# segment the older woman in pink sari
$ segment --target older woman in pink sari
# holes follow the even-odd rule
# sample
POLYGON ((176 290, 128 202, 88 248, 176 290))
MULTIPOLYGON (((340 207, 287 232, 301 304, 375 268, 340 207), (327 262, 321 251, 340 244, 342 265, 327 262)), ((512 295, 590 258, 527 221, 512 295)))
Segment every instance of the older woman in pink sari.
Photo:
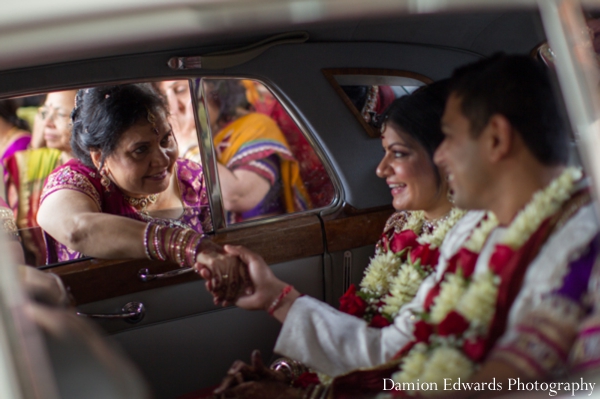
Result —
MULTIPOLYGON (((49 262, 64 261, 89 256, 107 259, 122 258, 144 258, 175 262, 182 266, 193 266, 199 253, 204 250, 216 250, 215 246, 203 234, 211 230, 211 218, 206 188, 201 165, 191 161, 178 159, 178 148, 168 121, 168 111, 160 96, 148 85, 129 84, 85 89, 78 92, 72 116, 73 123, 71 145, 75 158, 55 170, 49 177, 43 191, 37 218, 46 235, 49 262)), ((232 268, 244 268, 239 261, 229 262, 232 268)))

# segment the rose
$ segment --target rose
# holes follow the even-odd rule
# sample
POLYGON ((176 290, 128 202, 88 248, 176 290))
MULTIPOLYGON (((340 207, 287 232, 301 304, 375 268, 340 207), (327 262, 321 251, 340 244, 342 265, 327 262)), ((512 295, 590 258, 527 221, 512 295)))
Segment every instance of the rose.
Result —
POLYGON ((463 247, 448 261, 448 265, 446 269, 446 273, 456 273, 459 268, 461 269, 463 277, 467 278, 471 276, 475 268, 476 263, 478 258, 478 254, 473 252, 470 250, 463 247))
POLYGON ((483 359, 485 354, 486 342, 483 338, 479 338, 474 341, 470 340, 465 340, 463 346, 463 350, 466 355, 474 361, 478 362, 483 359))
POLYGON ((437 283, 428 293, 425 299, 424 305, 424 309, 428 312, 429 312, 431 307, 433 306, 435 298, 439 295, 441 288, 441 284, 437 283))
POLYGON ((390 250, 394 253, 399 252, 406 248, 412 247, 416 247, 418 244, 417 240, 418 236, 411 230, 405 230, 401 232, 394 234, 390 243, 390 250))
POLYGON ((474 270, 479 255, 465 248, 461 248, 456 256, 457 268, 461 268, 464 278, 470 277, 474 270))
POLYGON ((382 315, 376 314, 372 319, 369 325, 371 327, 379 328, 383 328, 388 326, 391 325, 390 321, 382 315))
POLYGON ((504 267, 510 260, 514 256, 515 252, 513 249, 506 245, 501 244, 496 246, 493 254, 490 260, 490 268, 496 275, 500 275, 504 267))
POLYGON ((444 336, 453 335, 458 336, 468 329, 469 323, 462 315, 455 311, 450 311, 446 316, 437 326, 437 331, 440 336, 444 336))
POLYGON ((344 295, 340 299, 340 311, 359 317, 363 317, 365 313, 367 307, 367 303, 363 299, 356 295, 356 287, 353 283, 348 289, 344 295))
POLYGON ((416 342, 423 342, 428 343, 430 337, 433 332, 433 327, 425 321, 421 320, 414 325, 414 329, 413 333, 416 342))
POLYGON ((431 249, 430 244, 424 244, 417 247, 410 251, 410 260, 414 263, 419 259, 421 265, 428 266, 433 266, 437 265, 438 260, 439 256, 439 251, 436 249, 431 249))

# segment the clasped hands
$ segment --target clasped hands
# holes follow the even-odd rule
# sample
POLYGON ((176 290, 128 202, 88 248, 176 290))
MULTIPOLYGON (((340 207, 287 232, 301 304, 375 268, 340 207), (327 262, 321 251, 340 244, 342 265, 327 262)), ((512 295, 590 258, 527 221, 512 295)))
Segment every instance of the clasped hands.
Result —
POLYGON ((286 284, 277 279, 263 259, 257 254, 244 247, 238 246, 225 245, 223 251, 203 251, 196 258, 197 262, 194 266, 195 270, 206 280, 205 287, 213 296, 213 300, 215 304, 227 305, 234 304, 239 307, 250 310, 266 310, 277 295, 286 284))

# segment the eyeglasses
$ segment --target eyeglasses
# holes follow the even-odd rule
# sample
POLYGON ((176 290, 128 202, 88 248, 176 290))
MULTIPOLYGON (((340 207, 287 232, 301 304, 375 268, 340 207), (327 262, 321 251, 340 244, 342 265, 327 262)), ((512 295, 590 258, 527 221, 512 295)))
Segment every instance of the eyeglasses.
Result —
POLYGON ((39 114, 43 120, 50 119, 55 120, 59 119, 65 121, 71 116, 61 108, 57 107, 51 107, 43 106, 38 109, 39 114))

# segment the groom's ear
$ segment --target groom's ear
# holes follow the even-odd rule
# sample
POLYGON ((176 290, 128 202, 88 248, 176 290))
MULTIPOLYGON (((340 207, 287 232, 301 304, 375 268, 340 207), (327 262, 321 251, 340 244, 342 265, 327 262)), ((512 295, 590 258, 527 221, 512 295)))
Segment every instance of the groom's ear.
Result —
POLYGON ((493 114, 490 118, 487 125, 482 131, 480 139, 484 139, 484 147, 488 160, 492 163, 497 163, 506 158, 511 152, 514 146, 515 132, 513 126, 505 116, 500 114, 493 114))

